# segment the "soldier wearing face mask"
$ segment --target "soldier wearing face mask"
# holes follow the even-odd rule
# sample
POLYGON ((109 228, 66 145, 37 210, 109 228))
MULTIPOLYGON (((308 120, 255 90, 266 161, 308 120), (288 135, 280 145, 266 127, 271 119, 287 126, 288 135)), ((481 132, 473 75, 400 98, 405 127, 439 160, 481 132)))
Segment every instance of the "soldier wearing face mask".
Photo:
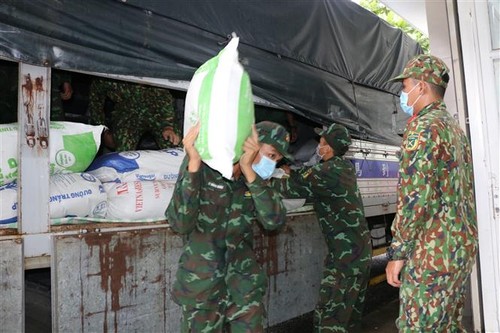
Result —
POLYGON ((188 235, 188 240, 179 262, 176 281, 172 293, 175 302, 182 306, 183 314, 181 332, 263 332, 264 307, 262 301, 267 284, 265 275, 257 261, 253 249, 253 222, 256 218, 266 230, 274 230, 280 228, 285 222, 286 211, 279 195, 264 179, 268 179, 274 171, 276 163, 284 157, 291 158, 288 153, 289 133, 280 125, 266 121, 257 124, 251 136, 244 142, 242 158, 234 165, 232 180, 228 180, 202 162, 199 154, 194 145, 199 129, 199 125, 192 128, 183 140, 186 156, 170 203, 165 214, 173 230, 179 233, 188 235))
POLYGON ((323 161, 311 167, 305 167, 291 173, 289 178, 273 180, 273 185, 286 198, 307 198, 313 202, 320 226, 328 248, 320 289, 319 299, 314 312, 314 320, 315 332, 358 332, 369 275, 369 267, 371 259, 371 249, 370 236, 356 179, 355 171, 352 163, 343 157, 352 142, 349 133, 345 127, 338 124, 332 124, 327 130, 316 130, 321 137, 316 152, 323 161))
POLYGON ((450 78, 448 69, 444 61, 434 56, 422 54, 415 57, 408 62, 402 74, 390 80, 402 82, 401 109, 412 116, 406 126, 401 148, 396 214, 392 227, 393 238, 387 254, 389 261, 386 269, 387 283, 400 289, 400 311, 397 325, 399 332, 464 332, 462 317, 468 286, 467 280, 474 264, 478 245, 478 237, 473 179, 472 153, 468 138, 458 123, 448 111, 443 99, 450 78))

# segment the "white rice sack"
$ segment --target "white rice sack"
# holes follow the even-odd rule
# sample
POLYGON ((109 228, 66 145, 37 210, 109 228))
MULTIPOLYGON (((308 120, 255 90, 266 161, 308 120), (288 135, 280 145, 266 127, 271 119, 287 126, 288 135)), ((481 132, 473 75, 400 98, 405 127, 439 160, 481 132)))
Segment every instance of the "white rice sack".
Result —
MULTIPOLYGON (((101 136, 104 126, 93 126, 79 123, 67 122, 50 122, 50 142, 49 146, 50 154, 50 170, 51 174, 60 173, 66 173, 83 172, 91 163, 96 155, 100 145, 101 136)), ((0 124, 0 185, 12 182, 17 179, 18 167, 18 123, 12 123, 10 124, 0 124)))
POLYGON ((284 206, 288 213, 289 212, 290 212, 301 207, 305 204, 306 200, 307 199, 302 198, 296 199, 285 199, 285 197, 282 201, 284 206))
POLYGON ((18 169, 18 126, 17 122, 12 124, 0 124, 0 185, 11 183, 17 179, 18 169))
POLYGON ((150 151, 146 150, 142 151, 137 151, 119 152, 106 154, 95 159, 86 172, 92 174, 103 182, 124 182, 160 180, 175 183, 178 177, 180 167, 184 158, 185 154, 182 149, 164 149, 166 150, 150 151))
POLYGON ((17 228, 18 213, 17 210, 18 203, 17 192, 17 182, 11 182, 0 187, 0 229, 11 228, 17 228))
POLYGON ((75 217, 92 217, 105 218, 107 209, 107 195, 100 181, 95 177, 86 173, 75 173, 71 174, 57 174, 50 177, 50 218, 75 217))
POLYGON ((50 166, 51 174, 58 173, 72 173, 85 171, 94 159, 99 149, 101 138, 101 134, 105 127, 103 126, 93 126, 79 123, 67 122, 51 122, 50 127, 50 166))
POLYGON ((103 184, 108 195, 108 206, 107 219, 118 219, 135 220, 155 218, 164 218, 165 211, 172 197, 175 184, 165 181, 136 181, 125 183, 107 183, 103 184))
POLYGON ((251 85, 249 77, 239 62, 237 49, 239 38, 233 38, 225 48, 215 57, 204 63, 195 73, 190 83, 186 98, 184 126, 184 134, 199 121, 201 125, 199 134, 196 141, 195 146, 204 162, 214 169, 220 172, 226 178, 230 179, 232 175, 233 162, 237 162, 243 152, 242 148, 244 142, 251 133, 251 128, 255 121, 251 85))

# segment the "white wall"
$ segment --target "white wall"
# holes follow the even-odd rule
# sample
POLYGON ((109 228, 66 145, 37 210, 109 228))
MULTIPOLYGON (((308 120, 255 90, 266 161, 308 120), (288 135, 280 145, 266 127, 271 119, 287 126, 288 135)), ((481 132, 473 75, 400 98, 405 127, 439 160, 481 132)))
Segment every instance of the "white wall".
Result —
POLYGON ((500 332, 500 218, 499 197, 500 175, 499 159, 500 113, 500 75, 498 71, 500 67, 500 37, 498 33, 500 25, 499 5, 492 0, 471 2, 467 1, 457 1, 461 46, 462 44, 464 84, 467 98, 466 103, 469 116, 470 132, 473 153, 474 165, 476 202, 478 215, 480 273, 482 304, 484 327, 484 332, 500 332), (497 10, 496 15, 491 14, 493 10, 497 10))

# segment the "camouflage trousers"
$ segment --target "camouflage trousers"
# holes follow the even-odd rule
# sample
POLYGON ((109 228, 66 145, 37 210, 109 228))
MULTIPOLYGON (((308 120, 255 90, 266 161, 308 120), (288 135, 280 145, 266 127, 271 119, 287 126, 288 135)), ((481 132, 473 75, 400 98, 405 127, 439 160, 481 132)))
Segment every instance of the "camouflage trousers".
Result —
POLYGON ((337 270, 325 269, 324 275, 321 283, 318 303, 314 311, 314 331, 318 333, 331 332, 356 332, 361 319, 369 277, 369 271, 363 274, 351 276, 345 276, 337 272, 337 270))
POLYGON ((399 332, 431 333, 444 332, 450 333, 461 332, 467 332, 462 325, 462 312, 466 295, 467 282, 469 277, 470 270, 456 271, 452 272, 420 271, 415 268, 407 268, 403 271, 402 278, 403 280, 400 289, 400 315, 396 322, 399 332))
POLYGON ((200 309, 190 307, 182 305, 183 316, 181 326, 181 333, 200 333, 204 332, 209 333, 263 333, 264 305, 260 302, 255 302, 242 306, 229 301, 221 301, 218 309, 214 310, 200 309))

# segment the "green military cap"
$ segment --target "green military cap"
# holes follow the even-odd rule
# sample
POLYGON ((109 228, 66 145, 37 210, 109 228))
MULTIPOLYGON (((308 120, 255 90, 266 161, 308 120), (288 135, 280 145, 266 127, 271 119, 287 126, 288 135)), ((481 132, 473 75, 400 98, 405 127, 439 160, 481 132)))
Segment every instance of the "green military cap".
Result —
POLYGON ((334 151, 336 156, 340 156, 344 155, 347 151, 352 142, 349 132, 346 127, 339 124, 334 123, 326 129, 315 128, 316 133, 324 138, 328 144, 328 145, 332 147, 334 151))
POLYGON ((445 63, 440 58, 430 55, 423 54, 416 56, 409 61, 404 69, 402 74, 391 79, 388 81, 399 81, 408 78, 412 78, 440 86, 446 89, 449 79, 448 75, 449 71, 445 63))
POLYGON ((291 162, 294 158, 288 152, 289 144, 290 140, 290 136, 287 130, 282 126, 276 123, 269 121, 263 121, 256 124, 256 130, 257 128, 259 142, 269 144, 273 146, 285 158, 291 162))

